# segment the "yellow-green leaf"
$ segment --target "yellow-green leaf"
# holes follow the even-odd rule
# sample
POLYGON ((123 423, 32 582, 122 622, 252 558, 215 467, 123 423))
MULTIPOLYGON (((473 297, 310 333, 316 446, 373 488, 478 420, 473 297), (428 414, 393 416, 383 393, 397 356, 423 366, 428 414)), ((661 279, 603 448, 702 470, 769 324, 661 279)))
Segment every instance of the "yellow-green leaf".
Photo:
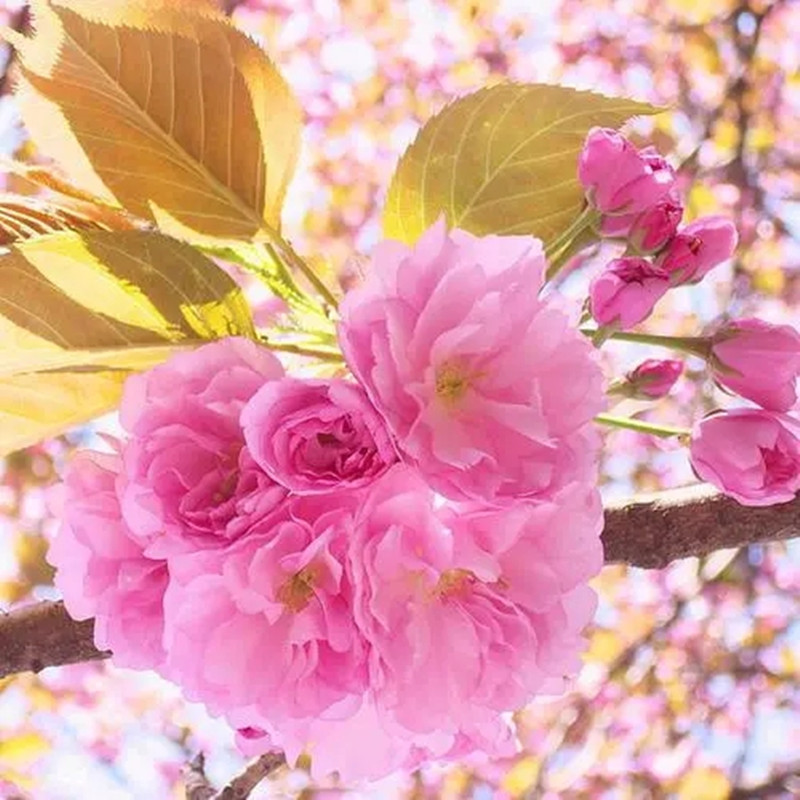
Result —
POLYGON ((558 236, 580 212, 584 195, 577 178, 577 159, 587 132, 595 125, 618 128, 633 116, 656 113, 660 110, 648 104, 545 84, 508 84, 483 89, 451 103, 425 125, 399 162, 388 193, 384 215, 384 229, 387 236, 411 243, 444 212, 449 225, 480 234, 533 234, 548 243, 558 236))
POLYGON ((125 379, 131 371, 146 369, 170 356, 176 349, 195 347, 207 340, 230 335, 254 336, 252 321, 242 293, 230 277, 192 247, 158 233, 141 231, 66 233, 37 238, 10 248, 0 259, 0 455, 38 441, 115 408, 125 379))
POLYGON ((721 770, 711 767, 695 767, 684 775, 678 787, 677 796, 679 800, 724 800, 729 797, 731 786, 729 780, 721 770))
POLYGON ((32 39, 6 32, 21 57, 17 96, 23 119, 38 147, 56 161, 78 188, 125 207, 132 214, 155 222, 166 232, 203 243, 219 239, 250 239, 260 230, 278 229, 282 204, 299 150, 300 108, 277 70, 261 49, 220 14, 213 13, 204 1, 192 12, 188 0, 159 0, 157 9, 132 0, 102 4, 92 0, 34 0, 35 34, 32 39))
POLYGON ((60 231, 91 230, 129 230, 134 228, 133 222, 120 212, 103 206, 95 206, 88 203, 69 198, 44 200, 40 198, 9 194, 0 194, 0 245, 4 246, 17 241, 60 231))
POLYGON ((27 732, 0 741, 0 762, 9 765, 25 765, 34 761, 50 749, 50 744, 41 734, 34 732, 27 732))

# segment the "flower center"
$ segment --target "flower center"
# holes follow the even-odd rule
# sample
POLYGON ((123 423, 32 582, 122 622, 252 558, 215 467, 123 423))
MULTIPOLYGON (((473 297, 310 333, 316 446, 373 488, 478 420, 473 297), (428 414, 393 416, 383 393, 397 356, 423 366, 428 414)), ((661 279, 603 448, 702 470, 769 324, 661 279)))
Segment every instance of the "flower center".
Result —
POLYGON ((220 483, 216 491, 212 497, 212 503, 217 506, 228 500, 234 495, 238 482, 238 471, 233 471, 226 476, 220 483))
POLYGON ((469 385, 469 381, 463 370, 453 365, 446 365, 437 371, 436 378, 436 395, 445 402, 449 403, 453 403, 459 400, 465 393, 469 385))
POLYGON ((280 588, 277 595, 279 601, 290 611, 294 613, 298 612, 306 607, 314 593, 313 585, 315 578, 314 570, 310 567, 305 567, 285 582, 280 588))
POLYGON ((460 593, 474 582, 475 577, 471 571, 459 568, 456 568, 447 570, 441 574, 434 592, 438 597, 446 598, 460 593))
POLYGON ((762 457, 766 472, 766 477, 767 481, 770 485, 781 484, 789 480, 797 474, 797 464, 794 459, 784 452, 778 449, 774 449, 760 448, 762 457))

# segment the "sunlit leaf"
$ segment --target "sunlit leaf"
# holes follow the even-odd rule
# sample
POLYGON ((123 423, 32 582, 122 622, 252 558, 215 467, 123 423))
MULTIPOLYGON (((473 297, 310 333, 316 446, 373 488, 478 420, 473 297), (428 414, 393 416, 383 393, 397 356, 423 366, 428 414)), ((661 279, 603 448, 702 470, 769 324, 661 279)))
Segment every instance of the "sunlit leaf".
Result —
POLYGON ((4 246, 17 241, 61 231, 96 230, 133 230, 134 224, 121 213, 102 207, 98 207, 76 200, 44 200, 39 198, 8 194, 0 194, 0 245, 4 246))
POLYGON ((54 165, 32 164, 25 163, 11 159, 0 158, 0 171, 21 178, 26 182, 71 199, 82 201, 96 207, 104 206, 113 211, 119 210, 118 204, 109 202, 72 184, 54 165))
POLYGON ((83 0, 65 0, 57 5, 36 0, 34 38, 7 33, 18 51, 21 65, 17 96, 24 121, 39 149, 53 157, 78 188, 122 205, 132 214, 155 222, 166 232, 195 240, 250 238, 261 228, 279 228, 282 202, 297 159, 300 127, 300 109, 274 65, 256 44, 203 2, 194 11, 187 1, 161 0, 155 5, 136 2, 116 2, 109 5, 83 0))
POLYGON ((667 0, 663 6, 666 13, 672 12, 680 22, 699 24, 706 24, 715 19, 725 19, 735 6, 735 0, 667 0))
POLYGON ((677 794, 678 800, 724 800, 729 797, 731 786, 729 780, 720 770, 710 767, 697 767, 686 773, 680 781, 677 794))
POLYGON ((35 760, 50 749, 50 744, 41 734, 33 732, 27 732, 0 741, 0 762, 17 765, 27 764, 35 760))
POLYGON ((449 224, 479 234, 533 234, 548 242, 562 232, 581 210, 584 195, 577 178, 577 158, 588 130, 595 125, 619 127, 633 116, 656 113, 659 109, 635 101, 540 84, 503 84, 482 90, 451 103, 425 125, 401 159, 389 189, 384 216, 384 231, 390 237, 411 243, 444 212, 449 224))
POLYGON ((0 453, 5 453, 59 433, 115 407, 125 378, 131 371, 145 369, 167 358, 177 348, 191 348, 206 340, 229 335, 254 335, 247 304, 233 280, 193 248, 155 232, 129 231, 54 234, 14 246, 0 258, 0 453))
POLYGON ((507 772, 502 781, 502 787, 506 793, 512 797, 522 797, 536 783, 541 767, 541 760, 533 756, 526 756, 515 763, 513 767, 507 772))

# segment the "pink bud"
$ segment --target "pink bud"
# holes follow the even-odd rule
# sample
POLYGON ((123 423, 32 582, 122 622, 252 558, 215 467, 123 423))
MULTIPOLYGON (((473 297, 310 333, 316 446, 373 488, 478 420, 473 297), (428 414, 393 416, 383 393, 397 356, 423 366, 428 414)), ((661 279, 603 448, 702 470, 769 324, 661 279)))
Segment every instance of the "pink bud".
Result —
POLYGON ((716 381, 724 387, 768 409, 776 411, 788 411, 797 402, 796 381, 800 372, 800 333, 789 325, 777 325, 755 318, 748 318, 733 321, 718 329, 712 339, 712 355, 710 361, 716 381))
POLYGON ((627 387, 629 396, 656 399, 666 396, 670 391, 682 373, 684 364, 681 360, 667 359, 648 359, 643 362, 627 375, 627 387))
POLYGON ((735 227, 729 219, 723 216, 707 216, 696 220, 683 228, 670 242, 658 259, 658 264, 668 272, 673 285, 698 283, 712 269, 732 256, 738 243, 738 235, 735 227))
POLYGON ((615 323, 623 330, 629 329, 643 320, 651 313, 657 301, 666 293, 670 285, 667 273, 646 259, 635 257, 624 257, 610 261, 604 271, 591 282, 590 289, 590 309, 593 317, 601 325, 609 325, 615 323))
POLYGON ((674 170, 652 147, 640 151, 615 130, 597 127, 590 130, 579 159, 578 176, 586 191, 591 203, 603 213, 627 214, 640 213, 657 202, 673 187, 675 180, 674 170))
POLYGON ((675 234, 683 214, 683 206, 677 193, 673 191, 637 217, 632 227, 628 237, 631 243, 640 253, 652 253, 661 250, 672 238, 675 234))
POLYGON ((671 190, 665 197, 639 214, 617 215, 607 215, 602 218, 601 231, 604 236, 610 238, 626 238, 637 251, 644 254, 654 253, 662 249, 674 237, 684 211, 679 195, 675 190, 671 190))
POLYGON ((787 502, 793 499, 800 487, 800 423, 788 416, 759 409, 742 408, 713 414, 699 421, 693 429, 690 450, 691 463, 697 475, 744 505, 764 506, 787 502))

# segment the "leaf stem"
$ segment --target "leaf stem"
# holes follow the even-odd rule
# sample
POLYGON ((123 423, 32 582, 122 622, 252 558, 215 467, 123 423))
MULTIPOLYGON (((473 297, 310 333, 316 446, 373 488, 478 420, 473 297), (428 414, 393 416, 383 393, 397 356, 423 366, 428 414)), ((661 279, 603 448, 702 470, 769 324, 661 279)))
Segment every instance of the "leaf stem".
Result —
POLYGON ((287 265, 294 268, 306 277, 306 278, 330 307, 335 310, 338 306, 338 301, 333 293, 319 277, 307 262, 296 252, 288 241, 282 237, 278 231, 270 231, 269 235, 277 251, 287 265))
MULTIPOLYGON (((614 340, 662 347, 706 358, 710 357, 710 340, 705 337, 682 337, 664 336, 655 334, 635 333, 616 331, 606 337, 614 340)), ((600 329, 586 328, 580 328, 581 332, 593 339, 598 333, 600 329)))
POLYGON ((599 212, 593 207, 587 204, 581 212, 565 230, 552 242, 545 249, 545 254, 549 263, 546 279, 551 280, 563 266, 572 254, 572 246, 581 234, 593 227, 600 217, 599 212))
POLYGON ((335 363, 343 363, 344 359, 341 353, 336 351, 313 348, 291 343, 280 342, 276 342, 263 335, 260 338, 261 343, 266 347, 274 351, 289 353, 305 357, 318 359, 323 361, 335 363))
POLYGON ((617 417, 612 415, 600 414, 595 417, 595 421, 600 424, 649 434, 664 438, 676 437, 687 438, 691 435, 689 429, 651 423, 641 420, 631 418, 617 417))

